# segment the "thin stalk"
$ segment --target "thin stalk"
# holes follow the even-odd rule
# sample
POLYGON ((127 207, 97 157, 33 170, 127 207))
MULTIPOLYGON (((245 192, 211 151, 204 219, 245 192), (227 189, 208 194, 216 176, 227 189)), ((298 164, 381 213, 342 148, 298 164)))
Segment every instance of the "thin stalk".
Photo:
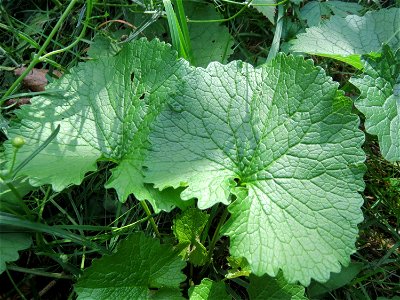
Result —
MULTIPOLYGON (((237 13, 230 17, 225 19, 221 19, 205 20, 194 20, 188 19, 187 22, 192 23, 205 23, 220 22, 224 22, 229 21, 235 18, 241 14, 244 10, 248 8, 253 0, 251 0, 247 2, 242 2, 243 6, 237 13)), ((260 4, 256 6, 277 6, 281 5, 285 3, 290 0, 283 0, 283 1, 273 4, 260 4)))
POLYGON ((14 168, 15 163, 16 159, 17 151, 18 153, 18 148, 14 147, 13 151, 13 155, 11 164, 10 168, 8 172, 8 174, 11 174, 14 168))
POLYGON ((187 24, 187 20, 182 0, 176 0, 178 11, 178 15, 183 36, 183 37, 185 44, 186 51, 188 55, 189 61, 192 61, 193 56, 192 54, 192 50, 189 32, 187 24))
POLYGON ((25 296, 23 294, 14 281, 7 268, 6 271, 8 277, 12 284, 14 288, 17 292, 21 298, 21 299, 26 300, 25 296))
POLYGON ((89 239, 55 227, 44 224, 22 219, 12 215, 0 211, 0 227, 5 226, 13 229, 8 232, 14 232, 22 230, 25 232, 37 232, 46 233, 70 240, 80 245, 89 247, 96 250, 101 253, 108 253, 109 251, 105 248, 93 242, 89 239))
MULTIPOLYGON (((17 79, 6 92, 3 97, 6 97, 12 94, 20 84, 22 81, 31 71, 40 60, 41 55, 43 54, 50 43, 54 35, 57 33, 67 17, 69 16, 71 11, 77 2, 79 0, 71 0, 71 1, 61 16, 53 29, 43 44, 35 55, 33 59, 25 70, 17 79)), ((0 104, 2 104, 2 100, 0 104)))
POLYGON ((149 219, 153 219, 152 218, 157 215, 155 214, 149 214, 151 215, 147 215, 146 217, 139 220, 130 224, 117 228, 114 228, 112 229, 113 233, 117 233, 117 232, 126 230, 136 226, 139 224, 149 220, 149 219))
POLYGON ((223 225, 225 222, 228 216, 229 212, 227 208, 224 208, 224 210, 221 216, 215 231, 212 239, 209 246, 208 253, 206 261, 207 261, 206 265, 204 265, 200 273, 202 276, 207 269, 211 262, 212 256, 215 246, 217 242, 220 238, 220 230, 223 225))
POLYGON ((10 60, 12 64, 16 67, 20 66, 19 65, 8 53, 9 52, 6 52, 0 45, 0 52, 10 60))
POLYGON ((164 3, 165 10, 167 17, 168 25, 170 29, 171 36, 172 42, 174 49, 178 51, 180 57, 185 58, 183 59, 189 60, 189 56, 187 51, 187 47, 183 33, 177 17, 174 10, 172 5, 171 0, 163 0, 163 5, 164 3))
POLYGON ((42 218, 43 213, 45 205, 48 200, 50 196, 51 188, 51 186, 48 186, 47 190, 46 190, 44 198, 39 205, 39 211, 37 221, 40 222, 42 218))
POLYGON ((81 261, 80 269, 83 271, 85 267, 86 253, 86 248, 87 247, 83 246, 83 251, 81 261))
MULTIPOLYGON (((260 7, 273 6, 277 6, 289 0, 283 0, 283 1, 276 3, 259 3, 251 5, 254 7, 260 7)), ((220 0, 223 2, 238 5, 247 5, 248 3, 247 1, 241 2, 234 1, 230 0, 220 0)))
POLYGON ((28 217, 29 218, 33 217, 32 216, 32 214, 30 210, 23 200, 22 201, 22 197, 15 187, 11 182, 9 182, 7 178, 4 178, 0 173, 0 179, 4 181, 6 185, 11 191, 15 196, 17 200, 19 205, 24 211, 28 217))
MULTIPOLYGON (((196 23, 207 23, 220 22, 224 22, 229 21, 235 18, 241 14, 244 10, 248 8, 250 4, 253 0, 251 0, 245 4, 237 13, 230 17, 225 19, 221 19, 205 20, 192 20, 188 19, 187 22, 196 23)), ((284 0, 286 1, 288 0, 284 0)))
POLYGON ((62 7, 62 3, 58 0, 52 0, 53 3, 58 7, 62 7))
POLYGON ((211 208, 210 216, 208 219, 208 220, 202 234, 201 240, 200 240, 202 244, 205 244, 206 239, 208 235, 209 230, 211 226, 212 222, 214 218, 218 212, 218 207, 219 206, 215 205, 211 208))
POLYGON ((219 240, 220 236, 220 232, 219 232, 223 224, 224 224, 229 213, 228 209, 226 208, 225 208, 215 231, 212 239, 208 251, 209 249, 208 257, 208 261, 210 261, 212 256, 212 253, 215 247, 217 241, 219 240))
POLYGON ((275 58, 279 50, 280 45, 280 41, 282 33, 283 26, 284 20, 283 15, 284 17, 284 12, 285 10, 283 5, 278 6, 278 11, 277 22, 275 32, 271 47, 266 61, 268 62, 275 58))
POLYGON ((61 49, 56 50, 48 53, 40 57, 40 61, 44 61, 47 57, 64 52, 69 50, 79 43, 85 34, 86 32, 86 30, 89 24, 89 20, 91 15, 92 7, 93 6, 90 0, 89 3, 88 7, 86 11, 86 19, 83 25, 83 27, 79 36, 76 38, 74 42, 67 46, 61 49))
POLYGON ((75 278, 72 276, 66 275, 59 273, 48 272, 36 269, 31 269, 15 266, 7 266, 7 269, 10 270, 14 271, 19 272, 30 274, 47 277, 59 279, 66 279, 70 280, 75 278))
POLYGON ((141 205, 145 211, 147 216, 149 217, 149 221, 151 225, 152 226, 154 231, 158 238, 161 238, 161 236, 159 232, 158 228, 155 222, 151 212, 145 200, 141 201, 140 202, 141 205))
MULTIPOLYGON (((65 93, 65 91, 53 89, 48 89, 50 90, 35 92, 28 92, 15 94, 10 96, 4 97, 1 99, 4 101, 15 98, 28 97, 33 97, 38 95, 47 94, 52 94, 54 93, 55 95, 63 93, 65 93)), ((4 107, 6 109, 10 107, 4 107)))
POLYGON ((59 124, 56 128, 48 138, 33 152, 23 161, 17 166, 12 175, 11 173, 10 175, 13 179, 21 169, 27 164, 47 146, 57 135, 60 129, 60 125, 59 124))

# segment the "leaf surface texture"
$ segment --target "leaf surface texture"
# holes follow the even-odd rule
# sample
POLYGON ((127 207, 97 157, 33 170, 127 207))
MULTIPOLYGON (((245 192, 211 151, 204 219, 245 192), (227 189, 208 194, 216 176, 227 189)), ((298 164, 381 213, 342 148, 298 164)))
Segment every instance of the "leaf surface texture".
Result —
POLYGON ((291 48, 292 52, 300 52, 334 58, 350 64, 359 69, 363 68, 359 57, 363 54, 375 53, 379 53, 383 44, 388 44, 394 51, 400 48, 400 8, 392 8, 367 12, 364 16, 350 15, 344 18, 337 15, 322 23, 318 26, 308 28, 305 33, 298 35, 297 39, 293 41, 291 48))
MULTIPOLYGON (((97 53, 98 59, 80 64, 67 75, 48 86, 48 90, 55 90, 60 92, 51 93, 32 99, 32 105, 22 107, 17 116, 23 121, 10 129, 10 140, 15 136, 23 136, 27 143, 18 152, 16 165, 36 150, 59 124, 60 131, 56 138, 25 167, 21 171, 20 175, 28 175, 33 185, 52 184, 54 190, 59 191, 72 184, 80 184, 86 173, 97 169, 96 161, 100 160, 113 162, 117 165, 112 170, 112 175, 107 184, 108 188, 115 188, 121 201, 125 201, 130 193, 134 193, 139 200, 149 199, 156 211, 162 209, 168 211, 179 202, 178 194, 174 191, 159 192, 143 184, 142 164, 148 142, 149 125, 174 92, 181 79, 189 70, 188 64, 182 60, 178 60, 175 52, 171 51, 170 46, 156 41, 148 42, 143 39, 134 43, 127 44, 115 56, 107 57, 97 53), (155 199, 162 200, 155 204, 155 199)), ((13 149, 9 143, 7 153, 11 158, 13 149)))
POLYGON ((230 204, 231 217, 223 230, 231 239, 230 253, 236 257, 245 257, 256 275, 268 274, 274 277, 281 268, 288 280, 308 284, 311 277, 321 281, 328 280, 330 271, 339 271, 340 263, 347 264, 357 236, 357 225, 362 219, 361 207, 362 199, 358 192, 363 189, 364 155, 361 147, 364 137, 358 129, 359 118, 349 112, 349 108, 338 103, 337 85, 320 69, 299 57, 279 55, 273 62, 256 69, 247 63, 235 62, 225 66, 217 63, 210 64, 207 69, 198 68, 180 87, 174 99, 159 116, 153 125, 153 131, 150 135, 151 149, 145 161, 147 167, 146 180, 160 189, 171 187, 187 187, 180 195, 185 201, 197 197, 199 208, 204 209, 218 203, 230 204), (232 197, 237 199, 231 204, 232 197))
POLYGON ((394 54, 388 46, 385 46, 381 57, 376 58, 370 57, 363 57, 364 70, 363 74, 350 80, 361 92, 360 96, 355 102, 355 106, 366 116, 365 127, 366 131, 371 134, 377 135, 382 155, 389 161, 400 161, 400 49, 394 54))

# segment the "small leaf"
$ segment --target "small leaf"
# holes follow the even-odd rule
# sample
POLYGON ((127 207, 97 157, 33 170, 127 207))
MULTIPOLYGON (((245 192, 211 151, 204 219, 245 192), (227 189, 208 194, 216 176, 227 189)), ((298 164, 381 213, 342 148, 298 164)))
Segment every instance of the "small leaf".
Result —
POLYGON ((355 15, 359 15, 359 11, 363 10, 363 7, 357 3, 353 3, 340 1, 328 1, 324 2, 318 1, 310 1, 303 6, 300 10, 300 14, 301 18, 307 20, 307 24, 310 26, 315 26, 319 24, 323 20, 330 17, 333 14, 341 17, 345 17, 352 14, 355 15))
POLYGON ((235 258, 231 256, 227 258, 229 264, 231 268, 225 276, 226 278, 230 279, 239 277, 244 276, 249 276, 251 272, 251 266, 250 266, 245 258, 235 258))
POLYGON ((400 49, 394 54, 387 45, 385 46, 381 57, 376 58, 370 57, 363 57, 364 73, 360 76, 351 78, 350 82, 356 86, 361 92, 359 98, 355 100, 355 105, 366 117, 365 126, 367 132, 378 137, 380 148, 383 157, 389 161, 400 161, 400 49))
POLYGON ((380 51, 383 44, 387 44, 395 51, 400 48, 400 8, 392 8, 390 9, 382 9, 378 11, 369 11, 363 16, 350 15, 345 18, 338 16, 333 16, 329 21, 321 23, 319 26, 308 28, 305 33, 298 35, 296 40, 292 41, 291 51, 296 52, 300 52, 332 58, 345 62, 359 69, 363 68, 360 58, 362 54, 376 53, 380 51))
POLYGON ((207 278, 206 278, 201 281, 200 285, 195 286, 190 288, 189 291, 189 299, 192 300, 209 300, 213 299, 224 300, 228 300, 232 299, 226 291, 225 288, 225 284, 222 282, 215 282, 207 278))
POLYGON ((84 273, 75 286, 75 290, 78 295, 78 299, 92 300, 123 299, 183 299, 179 289, 179 284, 186 279, 184 274, 180 271, 184 268, 185 264, 177 255, 169 245, 160 245, 159 241, 146 236, 142 233, 136 233, 131 235, 128 239, 122 242, 118 248, 116 253, 94 261, 91 267, 87 268, 84 273))
MULTIPOLYGON (((232 47, 234 43, 233 37, 231 36, 227 27, 220 23, 211 22, 207 23, 188 23, 189 34, 190 36, 194 62, 195 66, 206 67, 211 61, 216 61, 226 63, 228 58, 233 52, 232 47)), ((199 3, 187 1, 185 4, 185 10, 190 19, 207 21, 208 20, 222 19, 221 14, 217 13, 214 5, 205 3, 199 3)))
POLYGON ((284 278, 281 273, 277 273, 279 274, 274 278, 267 275, 260 277, 250 275, 250 283, 248 288, 248 292, 251 300, 305 300, 308 298, 304 296, 305 288, 302 286, 293 284, 289 284, 284 278))
POLYGON ((6 263, 18 260, 19 256, 18 251, 24 250, 30 247, 32 240, 30 235, 25 233, 7 233, 1 232, 0 235, 0 274, 6 270, 6 263))
POLYGON ((190 262, 197 266, 198 265, 203 265, 207 256, 207 252, 205 247, 201 244, 200 240, 200 236, 208 220, 209 216, 205 213, 195 208, 190 208, 183 212, 181 215, 174 219, 174 223, 173 228, 174 234, 179 242, 178 248, 183 250, 184 254, 182 255, 186 258, 189 258, 190 262))
POLYGON ((250 5, 260 12, 265 16, 266 16, 271 23, 274 24, 275 22, 276 1, 274 0, 253 0, 250 5))
POLYGON ((99 34, 94 37, 94 38, 90 47, 87 53, 91 58, 111 57, 112 56, 116 55, 121 49, 117 43, 113 42, 113 40, 109 37, 99 34))

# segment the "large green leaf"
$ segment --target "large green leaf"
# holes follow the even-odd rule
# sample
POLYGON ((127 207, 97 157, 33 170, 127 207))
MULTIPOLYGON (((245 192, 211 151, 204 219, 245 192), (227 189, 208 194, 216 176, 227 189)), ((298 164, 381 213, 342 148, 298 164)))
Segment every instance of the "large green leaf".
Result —
POLYGON ((289 282, 298 280, 307 285, 312 277, 320 281, 328 280, 330 271, 340 271, 340 263, 347 265, 357 236, 357 225, 362 219, 361 207, 362 199, 358 192, 363 189, 364 154, 361 148, 364 138, 362 132, 358 130, 359 118, 350 113, 337 90, 337 85, 322 70, 313 66, 311 61, 305 61, 300 57, 279 55, 273 62, 256 69, 247 63, 235 62, 225 66, 218 63, 210 64, 207 69, 197 68, 180 88, 170 105, 159 116, 153 125, 154 130, 150 135, 152 146, 144 164, 148 167, 146 180, 161 189, 169 187, 187 187, 181 194, 182 199, 198 198, 198 208, 205 209, 217 203, 230 204, 231 193, 237 199, 228 207, 232 215, 225 229, 225 234, 231 237, 231 254, 236 257, 245 257, 256 275, 268 274, 274 277, 281 268, 289 282))
MULTIPOLYGON (((115 188, 121 201, 125 201, 128 195, 132 193, 140 200, 148 199, 154 206, 156 199, 162 199, 154 209, 170 210, 179 198, 174 190, 162 194, 143 184, 142 163, 147 143, 149 125, 174 92, 181 79, 188 71, 188 64, 182 60, 178 60, 175 52, 171 51, 170 46, 155 40, 150 43, 143 39, 133 43, 127 44, 115 56, 107 57, 96 52, 97 59, 81 64, 59 80, 47 87, 60 92, 32 98, 31 105, 22 107, 17 113, 22 122, 9 130, 9 138, 19 135, 25 137, 26 143, 18 152, 16 166, 37 149, 56 127, 60 124, 60 131, 56 138, 27 165, 23 168, 19 175, 28 175, 33 185, 52 184, 54 190, 59 191, 72 184, 80 184, 87 172, 95 171, 97 160, 104 160, 116 163, 106 187, 115 188)), ((7 149, 8 158, 12 156, 13 149, 9 143, 7 149)))
POLYGON ((363 16, 351 15, 344 18, 337 16, 333 16, 329 21, 321 23, 319 26, 308 28, 305 33, 298 35, 297 39, 292 42, 291 50, 294 52, 302 52, 310 54, 333 58, 347 63, 359 69, 363 68, 359 57, 363 54, 374 53, 380 52, 383 43, 389 44, 392 49, 396 50, 400 48, 400 8, 392 8, 375 11, 370 11, 363 16))
POLYGON ((252 275, 250 277, 250 282, 248 290, 250 300, 305 300, 308 298, 304 296, 305 288, 302 286, 288 283, 280 273, 274 278, 266 275, 259 277, 252 275))
POLYGON ((387 45, 384 49, 382 57, 377 58, 367 57, 363 58, 364 72, 360 77, 351 78, 350 82, 354 84, 361 92, 360 96, 355 102, 355 106, 366 116, 365 127, 367 132, 378 136, 381 153, 388 161, 400 161, 400 49, 394 55, 387 45))
POLYGON ((186 265, 173 250, 172 246, 166 245, 160 245, 159 241, 146 236, 142 233, 135 233, 122 243, 115 254, 108 256, 103 256, 101 259, 94 261, 92 266, 85 270, 83 275, 75 286, 75 290, 78 294, 78 299, 92 300, 125 299, 183 299, 179 289, 179 284, 185 280, 185 275, 180 271, 186 265))
POLYGON ((31 246, 32 240, 30 234, 22 233, 12 233, 0 232, 0 274, 6 270, 6 262, 16 261, 19 257, 18 251, 27 249, 31 246))

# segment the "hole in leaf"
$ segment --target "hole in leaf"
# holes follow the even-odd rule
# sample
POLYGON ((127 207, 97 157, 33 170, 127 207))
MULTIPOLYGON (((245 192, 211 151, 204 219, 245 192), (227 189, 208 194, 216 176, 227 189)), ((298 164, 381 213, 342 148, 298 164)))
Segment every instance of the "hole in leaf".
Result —
POLYGON ((145 93, 144 93, 138 98, 141 100, 143 100, 145 97, 145 93))
POLYGON ((135 76, 134 72, 132 72, 130 77, 131 81, 133 81, 135 76))

